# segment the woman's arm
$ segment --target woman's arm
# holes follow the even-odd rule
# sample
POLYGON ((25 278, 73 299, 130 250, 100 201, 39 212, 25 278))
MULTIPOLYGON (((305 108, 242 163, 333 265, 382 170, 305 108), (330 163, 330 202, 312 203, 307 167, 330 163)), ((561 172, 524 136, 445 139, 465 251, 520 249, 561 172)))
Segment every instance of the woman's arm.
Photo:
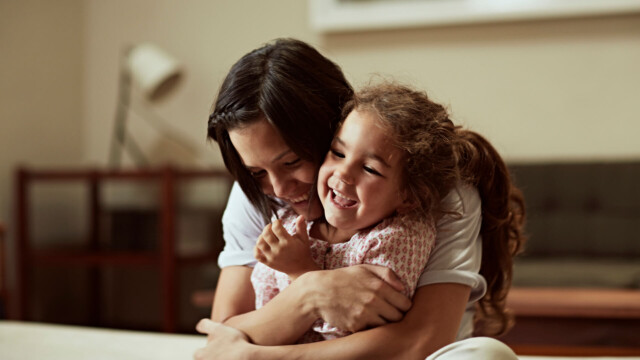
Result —
MULTIPOLYGON (((478 234, 481 220, 480 199, 475 188, 462 186, 451 192, 445 201, 451 210, 459 212, 463 216, 447 216, 438 223, 438 240, 428 264, 426 273, 420 281, 424 286, 419 287, 414 297, 414 305, 401 321, 354 334, 347 337, 320 343, 291 346, 263 347, 252 345, 243 340, 242 334, 232 329, 206 321, 200 323, 198 328, 202 332, 215 334, 214 343, 199 351, 196 357, 204 359, 224 358, 224 349, 236 351, 238 355, 233 358, 260 359, 280 358, 301 359, 328 358, 346 359, 369 358, 422 358, 454 340, 473 286, 474 298, 481 296, 483 287, 477 285, 483 283, 477 274, 480 259, 478 234)), ((359 298, 344 292, 342 296, 324 298, 338 302, 359 298)), ((322 316, 325 320, 343 329, 349 329, 337 320, 322 316)), ((350 282, 344 275, 334 279, 354 285, 358 282, 350 282)), ((361 266, 331 271, 337 275, 341 271, 353 271, 361 266)), ((375 292, 369 292, 369 298, 376 299, 375 292)), ((319 276, 317 280, 328 279, 329 275, 319 276)), ((318 283, 317 289, 327 288, 318 283)), ((320 301, 316 307, 322 309, 320 301)), ((348 308, 344 314, 351 314, 348 308)), ((361 291, 354 289, 354 293, 361 291)))
POLYGON ((253 268, 246 266, 230 266, 222 269, 218 279, 212 309, 211 320, 218 322, 223 322, 236 315, 248 312, 255 309, 255 296, 253 288, 250 281, 250 276, 253 268))
POLYGON ((252 268, 243 266, 232 266, 222 269, 218 282, 213 303, 211 319, 242 331, 252 342, 266 345, 273 344, 293 343, 298 337, 309 329, 316 318, 309 307, 300 306, 300 298, 296 296, 296 292, 287 293, 274 299, 268 303, 259 311, 255 311, 255 295, 250 280, 252 268), (298 311, 290 311, 294 308, 298 311), (280 329, 276 333, 275 329, 280 329))
POLYGON ((315 343, 284 346, 259 346, 248 343, 240 333, 212 322, 202 321, 198 326, 199 331, 210 334, 210 341, 205 348, 198 350, 195 356, 198 359, 222 359, 233 353, 235 359, 304 359, 308 360, 321 359, 423 359, 438 349, 454 341, 470 292, 470 287, 464 285, 451 283, 440 283, 420 287, 415 294, 413 306, 401 321, 363 331, 338 339, 315 343))
MULTIPOLYGON (((380 325, 399 320, 402 316, 401 310, 406 310, 410 305, 410 301, 384 282, 397 284, 396 289, 402 289, 402 285, 390 270, 382 268, 383 273, 376 276, 372 275, 371 270, 364 265, 329 271, 316 271, 303 275, 290 286, 286 296, 282 293, 271 301, 272 305, 250 313, 234 321, 243 321, 233 324, 259 344, 275 344, 289 343, 300 335, 297 331, 291 333, 277 332, 279 337, 275 341, 273 328, 279 329, 277 321, 281 324, 291 324, 302 318, 304 326, 309 319, 309 311, 317 318, 321 318, 336 327, 354 332, 369 327, 380 325), (251 316, 265 316, 260 319, 252 319, 251 316), (304 308, 297 304, 305 304, 304 308)), ((460 212, 462 216, 447 217, 438 223, 438 238, 436 247, 427 265, 427 273, 419 280, 422 285, 417 292, 422 293, 432 285, 445 284, 461 286, 469 291, 472 284, 483 283, 477 274, 479 266, 479 246, 478 235, 480 218, 480 200, 475 188, 461 188, 451 193, 447 200, 451 209, 460 212)), ((482 295, 477 285, 473 285, 474 298, 482 295)), ((281 327, 288 331, 292 327, 281 327)), ((440 311, 436 316, 445 313, 440 311)), ((465 311, 463 305, 460 311, 465 311)), ((468 295, 464 300, 469 301, 468 295)))
POLYGON ((244 266, 231 266, 223 268, 219 277, 215 293, 211 316, 212 320, 235 328, 243 332, 252 342, 266 345, 273 344, 293 343, 302 334, 310 328, 316 317, 308 306, 301 305, 299 292, 289 292, 275 298, 258 311, 255 308, 255 294, 250 279, 253 268, 244 266), (276 333, 275 329, 280 329, 276 333))
POLYGON ((261 308, 227 318, 221 317, 216 319, 224 320, 224 324, 236 328, 248 337, 252 343, 264 345, 291 344, 309 329, 316 319, 322 318, 334 325, 350 331, 357 331, 367 327, 382 325, 390 321, 399 321, 402 317, 402 311, 406 311, 411 305, 410 301, 396 289, 402 289, 403 285, 391 271, 383 267, 368 265, 363 265, 334 270, 307 272, 261 308))
POLYGON ((256 240, 266 225, 258 211, 253 207, 237 184, 234 183, 223 218, 224 237, 226 246, 219 259, 219 265, 223 269, 219 278, 212 310, 212 319, 221 322, 236 326, 258 343, 292 343, 305 331, 300 332, 297 328, 292 328, 290 324, 297 324, 306 331, 316 318, 326 318, 333 324, 353 331, 399 319, 410 306, 410 301, 388 284, 395 284, 396 288, 401 289, 403 285, 388 272, 374 268, 360 267, 324 276, 317 276, 326 272, 313 272, 302 276, 291 285, 287 291, 280 294, 259 310, 255 311, 255 295, 250 279, 253 267, 241 265, 254 263, 253 250, 256 240), (355 313, 352 309, 364 309, 355 313))

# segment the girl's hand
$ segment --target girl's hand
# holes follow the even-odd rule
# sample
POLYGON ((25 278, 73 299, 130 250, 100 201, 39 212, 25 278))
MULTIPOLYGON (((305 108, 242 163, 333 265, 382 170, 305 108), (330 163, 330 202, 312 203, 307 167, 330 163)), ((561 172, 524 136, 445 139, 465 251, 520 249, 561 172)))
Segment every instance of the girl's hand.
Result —
POLYGON ((286 273, 293 280, 304 273, 310 271, 318 270, 319 268, 311 256, 310 249, 310 244, 306 228, 306 222, 303 216, 299 216, 296 220, 296 233, 293 235, 289 234, 283 226, 280 220, 276 220, 271 224, 267 225, 257 241, 254 251, 254 256, 257 260, 273 269, 286 273))
POLYGON ((247 337, 240 331, 213 321, 209 319, 203 319, 195 326, 198 332, 208 335, 207 344, 206 346, 197 350, 194 354, 194 359, 199 360, 232 359, 249 359, 250 353, 253 346, 248 341, 247 337))
POLYGON ((405 288, 393 271, 385 267, 373 265, 357 265, 339 269, 309 272, 292 284, 296 288, 300 289, 304 295, 302 302, 313 306, 316 315, 337 328, 353 332, 401 320, 406 312, 412 305, 410 300, 400 292, 405 288))

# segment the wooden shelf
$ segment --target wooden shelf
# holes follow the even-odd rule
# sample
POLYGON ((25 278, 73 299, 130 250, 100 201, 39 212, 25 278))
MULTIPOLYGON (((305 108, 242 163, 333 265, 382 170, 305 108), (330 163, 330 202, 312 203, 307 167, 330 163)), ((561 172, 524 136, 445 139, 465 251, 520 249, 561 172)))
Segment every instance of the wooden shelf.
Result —
POLYGON ((640 290, 599 288, 544 288, 533 287, 529 288, 512 288, 508 296, 507 306, 519 316, 571 317, 586 318, 602 318, 613 319, 618 318, 625 319, 634 318, 640 320, 640 290))
MULTIPOLYGON (((161 289, 158 298, 161 302, 162 316, 162 330, 166 332, 176 331, 178 287, 177 270, 182 266, 214 262, 217 258, 219 251, 213 251, 186 256, 177 253, 177 225, 176 214, 180 196, 178 188, 181 181, 199 179, 222 181, 229 190, 233 180, 224 170, 179 169, 168 166, 159 168, 121 170, 117 169, 33 169, 21 168, 16 171, 16 197, 17 281, 16 299, 10 318, 29 321, 30 283, 34 267, 41 266, 72 267, 89 267, 94 270, 109 266, 151 266, 156 268, 160 274, 161 289), (75 249, 49 249, 35 248, 31 240, 30 209, 31 185, 44 182, 80 182, 88 187, 88 230, 81 250, 75 249), (104 249, 99 240, 99 230, 104 212, 100 194, 103 184, 114 181, 123 182, 154 182, 158 184, 158 204, 154 209, 157 213, 157 232, 158 236, 152 249, 104 249)), ((93 272, 91 288, 93 302, 100 304, 100 276, 93 272)), ((94 305, 94 312, 99 311, 99 305, 94 305)), ((94 314, 93 318, 100 318, 94 314)))
POLYGON ((29 257, 31 264, 48 265, 73 266, 82 265, 88 266, 91 265, 131 265, 135 266, 154 265, 160 262, 160 255, 156 252, 139 252, 117 251, 69 251, 47 250, 42 250, 38 251, 32 251, 29 257))

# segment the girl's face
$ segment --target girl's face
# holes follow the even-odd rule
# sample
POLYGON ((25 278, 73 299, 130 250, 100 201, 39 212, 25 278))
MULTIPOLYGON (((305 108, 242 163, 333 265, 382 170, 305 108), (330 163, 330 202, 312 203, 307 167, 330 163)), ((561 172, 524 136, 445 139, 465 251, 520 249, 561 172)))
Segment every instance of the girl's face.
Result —
POLYGON ((368 111, 353 110, 347 117, 332 144, 331 149, 319 171, 318 192, 323 205, 327 221, 337 229, 355 231, 369 227, 389 216, 405 204, 405 195, 402 185, 402 176, 405 156, 403 151, 393 145, 392 141, 378 125, 378 120, 374 114, 368 111))
POLYGON ((241 158, 244 165, 252 175, 260 186, 264 194, 277 197, 290 205, 298 214, 303 215, 308 219, 316 219, 322 215, 322 206, 316 197, 310 204, 309 196, 313 188, 317 167, 313 163, 303 160, 288 146, 275 128, 264 118, 245 127, 234 129, 229 132, 230 139, 241 158))

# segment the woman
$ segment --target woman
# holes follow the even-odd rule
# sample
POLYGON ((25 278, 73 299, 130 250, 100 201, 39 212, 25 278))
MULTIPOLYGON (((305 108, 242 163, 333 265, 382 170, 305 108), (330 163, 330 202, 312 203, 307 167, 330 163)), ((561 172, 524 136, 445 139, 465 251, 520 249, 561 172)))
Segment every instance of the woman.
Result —
MULTIPOLYGON (((436 245, 412 301, 400 294, 401 284, 389 269, 363 265, 328 271, 315 271, 304 274, 261 309, 255 310, 250 278, 254 244, 276 208, 284 202, 309 219, 317 219, 324 213, 313 190, 317 170, 328 150, 339 121, 342 107, 354 94, 340 68, 308 45, 297 40, 281 39, 248 53, 232 67, 220 90, 209 123, 209 137, 218 142, 226 165, 239 184, 233 188, 223 220, 226 246, 219 260, 221 269, 211 318, 232 328, 206 321, 199 323, 198 330, 209 334, 210 343, 196 354, 196 358, 305 358, 309 359, 406 358, 422 359, 426 357, 514 359, 515 355, 503 344, 488 338, 468 339, 472 334, 477 299, 484 319, 497 319, 499 330, 506 330, 508 323, 503 307, 510 281, 512 257, 521 244, 520 227, 521 199, 511 186, 504 163, 488 164, 479 161, 477 166, 488 167, 493 176, 470 180, 471 185, 460 185, 443 200, 451 213, 438 221, 436 245), (302 326, 307 328, 318 318, 356 334, 322 343, 284 346, 257 346, 293 343, 302 326), (486 261, 480 262, 483 249, 486 261)), ((472 161, 478 159, 471 148, 468 156, 472 161)))

